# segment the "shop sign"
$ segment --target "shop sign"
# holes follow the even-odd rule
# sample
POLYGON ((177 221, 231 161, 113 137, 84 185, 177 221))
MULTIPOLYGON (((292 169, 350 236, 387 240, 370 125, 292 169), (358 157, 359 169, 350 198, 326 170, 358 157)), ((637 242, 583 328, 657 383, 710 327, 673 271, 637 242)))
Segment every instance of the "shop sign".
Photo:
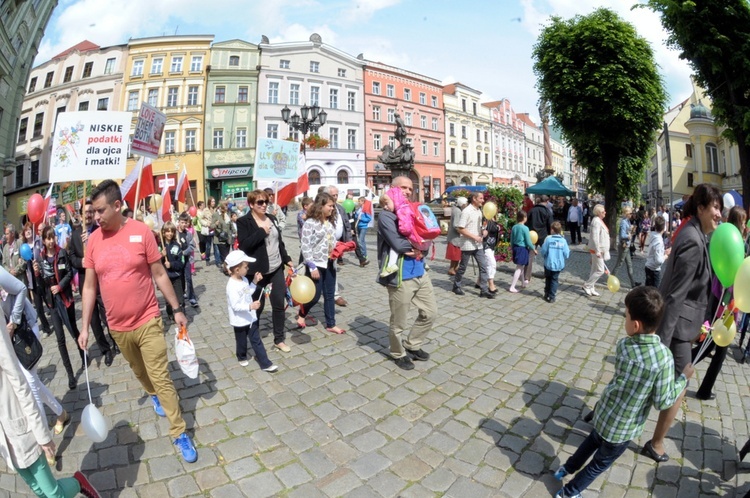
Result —
POLYGON ((234 177, 249 176, 251 172, 252 168, 251 166, 234 166, 230 167, 216 167, 211 170, 211 178, 221 178, 234 177))

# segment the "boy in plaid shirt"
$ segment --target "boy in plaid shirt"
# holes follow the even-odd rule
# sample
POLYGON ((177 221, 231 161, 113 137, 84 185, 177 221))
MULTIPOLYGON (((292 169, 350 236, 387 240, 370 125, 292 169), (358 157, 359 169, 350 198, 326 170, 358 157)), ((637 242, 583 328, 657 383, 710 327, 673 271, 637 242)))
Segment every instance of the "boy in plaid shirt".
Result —
POLYGON ((672 406, 694 372, 692 364, 688 364, 675 380, 674 363, 672 354, 655 333, 663 313, 664 301, 655 287, 639 286, 629 292, 626 297, 625 329, 627 336, 619 341, 616 348, 615 376, 606 387, 596 407, 593 419, 593 430, 576 451, 554 475, 559 480, 579 470, 593 453, 593 459, 566 485, 555 496, 561 498, 580 498, 582 493, 598 475, 607 470, 626 449, 631 440, 641 436, 651 405, 661 411, 672 406))

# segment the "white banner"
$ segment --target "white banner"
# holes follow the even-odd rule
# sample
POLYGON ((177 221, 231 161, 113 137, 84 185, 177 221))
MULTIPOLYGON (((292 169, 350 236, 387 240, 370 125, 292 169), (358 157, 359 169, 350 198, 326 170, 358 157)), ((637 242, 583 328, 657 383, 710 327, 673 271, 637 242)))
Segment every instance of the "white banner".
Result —
POLYGON ((158 157, 160 144, 164 130, 166 119, 166 115, 147 103, 143 102, 140 110, 131 148, 132 153, 156 159, 158 157))
POLYGON ((66 112, 58 114, 52 145, 52 153, 49 179, 50 183, 55 183, 125 177, 129 131, 131 123, 131 112, 84 111, 82 112, 66 112))

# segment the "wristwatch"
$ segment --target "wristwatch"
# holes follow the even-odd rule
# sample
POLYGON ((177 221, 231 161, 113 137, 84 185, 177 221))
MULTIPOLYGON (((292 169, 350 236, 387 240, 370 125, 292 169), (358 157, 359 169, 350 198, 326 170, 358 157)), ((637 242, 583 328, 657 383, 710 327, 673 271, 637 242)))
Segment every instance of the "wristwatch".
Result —
POLYGON ((185 311, 183 306, 176 306, 178 307, 173 307, 173 313, 178 313, 176 312, 183 313, 184 315, 185 311))

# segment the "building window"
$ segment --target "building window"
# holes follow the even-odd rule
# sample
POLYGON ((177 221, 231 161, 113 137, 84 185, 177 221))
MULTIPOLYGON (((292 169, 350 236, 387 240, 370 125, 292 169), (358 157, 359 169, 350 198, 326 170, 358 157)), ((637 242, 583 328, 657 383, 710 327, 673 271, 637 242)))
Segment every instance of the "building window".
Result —
POLYGON ((455 148, 450 148, 450 161, 451 163, 455 163, 456 161, 456 152, 455 148))
POLYGON ((34 185, 35 184, 39 183, 40 179, 40 160, 31 161, 30 172, 30 184, 34 185))
POLYGON ((357 147, 357 131, 349 128, 348 132, 347 141, 347 145, 349 150, 355 150, 357 147))
POLYGON ((275 139, 278 138, 278 124, 268 124, 267 127, 267 138, 271 138, 275 139))
POLYGON ((407 101, 411 101, 411 90, 405 88, 403 94, 404 92, 404 100, 407 101))
POLYGON ((686 144, 685 147, 686 151, 686 155, 688 158, 692 158, 693 156, 693 148, 692 144, 686 144))
POLYGON ((236 132, 236 148, 247 148, 247 130, 244 128, 238 128, 236 132))
POLYGON ((32 138, 40 138, 42 135, 42 127, 43 123, 44 113, 38 113, 35 117, 33 133, 32 138))
POLYGON ((110 58, 106 60, 104 74, 113 74, 116 61, 116 59, 115 58, 110 58))
POLYGON ((281 59, 279 62, 279 67, 282 69, 289 69, 290 67, 290 61, 281 59))
POLYGON ((226 88, 223 86, 218 86, 215 88, 215 92, 214 103, 225 103, 225 96, 226 88))
POLYGON ((438 118, 432 118, 432 130, 434 131, 438 131, 438 122, 439 124, 438 118))
POLYGON ((426 105, 426 94, 422 92, 420 92, 419 97, 419 103, 422 105, 426 105))
POLYGON ((183 57, 181 56, 173 56, 171 60, 170 72, 173 73, 181 73, 182 71, 183 57))
MULTIPOLYGON (((224 133, 223 129, 214 129, 213 134, 213 149, 224 149, 224 133)), ((275 136, 270 138, 276 138, 275 136)))
POLYGON ((28 118, 21 118, 20 122, 17 141, 20 143, 25 141, 26 140, 28 124, 28 118))
POLYGON ((455 125, 454 123, 450 123, 449 126, 449 135, 453 137, 455 137, 455 125))
POLYGON ((195 106, 198 105, 198 93, 199 87, 197 86, 189 86, 188 88, 187 105, 191 106, 195 106))
POLYGON ((404 124, 407 126, 412 126, 412 113, 410 112, 406 112, 404 116, 404 124))
POLYGON ((202 70, 202 63, 203 57, 201 56, 192 56, 191 61, 190 72, 201 72, 202 70))
POLYGON ((489 135, 487 131, 485 131, 484 134, 484 143, 489 143, 489 135))
POLYGON ((245 103, 249 102, 248 101, 248 87, 246 86, 239 86, 238 89, 238 102, 245 103))
POLYGON ((427 140, 422 140, 422 153, 423 155, 427 155, 428 151, 428 144, 427 140))
POLYGON ((396 144, 395 137, 393 136, 389 136, 388 140, 388 144, 391 149, 395 149, 395 142, 396 144))
POLYGON ((462 139, 467 139, 467 127, 462 125, 462 139))
POLYGON ((489 164, 489 157, 488 153, 485 153, 484 156, 484 166, 488 166, 489 164))
POLYGON ((196 130, 185 130, 185 152, 192 152, 196 150, 196 130))
POLYGON ((395 123, 395 109, 388 109, 387 112, 387 122, 391 123, 395 123))
POLYGON ((321 181, 320 172, 315 170, 313 170, 308 173, 308 181, 309 185, 320 185, 321 181))
POLYGON ((477 152, 477 165, 481 165, 481 152, 477 152))
POLYGON ((420 124, 421 128, 426 129, 427 127, 427 117, 423 115, 420 118, 420 124))
POLYGON ((310 72, 315 73, 319 73, 319 62, 314 61, 310 61, 310 72))
POLYGON ((478 142, 481 141, 481 132, 480 130, 476 130, 476 139, 478 142))
POLYGON ((688 173, 687 176, 687 186, 690 187, 694 187, 694 174, 692 173, 688 173))
POLYGON ((375 95, 380 95, 380 83, 378 82, 372 82, 372 93, 375 95))
POLYGON ((15 189, 19 189, 23 187, 23 173, 24 165, 22 164, 18 164, 15 169, 15 189))
POLYGON ((268 99, 269 103, 274 104, 278 104, 279 90, 279 82, 270 82, 269 85, 268 95, 268 99))
POLYGON ((463 151, 462 149, 462 163, 464 164, 468 164, 468 151, 464 149, 463 151))
POLYGON ((380 106, 373 106, 372 111, 372 119, 375 121, 380 121, 381 119, 381 110, 380 106))
POLYGON ((37 77, 33 77, 35 78, 31 78, 29 85, 28 92, 31 93, 35 91, 35 89, 37 81, 37 77))
POLYGON ((718 150, 715 144, 711 143, 707 143, 705 147, 706 153, 706 159, 709 173, 719 173, 718 150))
POLYGON ((439 142, 433 142, 433 154, 435 157, 439 156, 439 142))
POLYGON ((391 84, 388 84, 387 87, 387 97, 395 98, 395 86, 391 84))
POLYGON ((163 59, 161 58, 154 58, 151 65, 150 74, 161 74, 163 70, 163 59))
POLYGON ((44 88, 48 88, 52 85, 53 75, 54 77, 54 72, 48 72, 46 75, 45 79, 44 88))
POLYGON ((350 90, 347 94, 347 110, 352 111, 356 111, 356 93, 351 91, 350 90))
POLYGON ((63 80, 63 84, 71 81, 74 67, 70 66, 65 69, 65 71, 63 80))
POLYGON ((152 106, 157 107, 158 105, 158 94, 159 90, 157 88, 153 88, 148 90, 147 103, 152 106))
POLYGON ((310 89, 310 105, 313 106, 319 106, 320 104, 320 88, 316 86, 311 86, 310 89))
POLYGON ((85 62, 82 78, 87 78, 91 76, 93 69, 93 62, 87 62, 86 64, 85 62))
POLYGON ((466 99, 461 99, 461 104, 463 113, 464 111, 465 113, 467 109, 467 105, 466 99))
POLYGON ((338 89, 332 88, 329 93, 330 104, 330 108, 333 109, 337 109, 338 107, 338 89))
POLYGON ((100 111, 107 111, 108 109, 108 104, 109 98, 100 98, 102 99, 98 99, 97 106, 97 110, 100 111))
POLYGON ((177 106, 178 94, 178 88, 176 87, 169 87, 168 90, 167 103, 167 107, 175 107, 177 106))
POLYGON ((89 102, 87 101, 83 102, 80 102, 78 107, 78 111, 88 111, 89 109, 89 102))
POLYGON ((300 84, 290 84, 290 105, 299 105, 300 88, 300 84))
POLYGON ((134 60, 131 72, 131 76, 142 76, 143 72, 144 62, 143 60, 134 60))
POLYGON ((229 66, 239 66, 240 58, 239 56, 233 55, 229 57, 229 66))
POLYGON ((330 127, 329 130, 329 147, 333 149, 338 149, 339 145, 339 132, 338 128, 334 127, 330 127))
POLYGON ((478 103, 474 102, 472 104, 473 111, 473 115, 477 115, 477 104, 478 103))
POLYGON ((139 91, 131 91, 128 95, 128 103, 127 110, 130 111, 134 111, 138 110, 139 91))
POLYGON ((165 146, 164 148, 165 154, 173 154, 175 151, 175 131, 167 131, 164 135, 164 142, 165 146))
POLYGON ((342 78, 346 77, 346 69, 340 68, 338 70, 338 77, 342 77, 342 78))
POLYGON ((294 130, 290 128, 288 131, 288 137, 292 139, 297 142, 299 142, 300 141, 299 136, 299 132, 298 130, 294 130))
POLYGON ((340 184, 348 184, 349 182, 349 176, 347 172, 343 170, 342 170, 337 173, 337 183, 340 184))
POLYGON ((434 108, 438 107, 438 101, 437 96, 431 96, 432 107, 434 108))
POLYGON ((381 139, 381 135, 379 134, 374 134, 373 137, 373 148, 376 150, 380 150, 382 146, 381 139))

